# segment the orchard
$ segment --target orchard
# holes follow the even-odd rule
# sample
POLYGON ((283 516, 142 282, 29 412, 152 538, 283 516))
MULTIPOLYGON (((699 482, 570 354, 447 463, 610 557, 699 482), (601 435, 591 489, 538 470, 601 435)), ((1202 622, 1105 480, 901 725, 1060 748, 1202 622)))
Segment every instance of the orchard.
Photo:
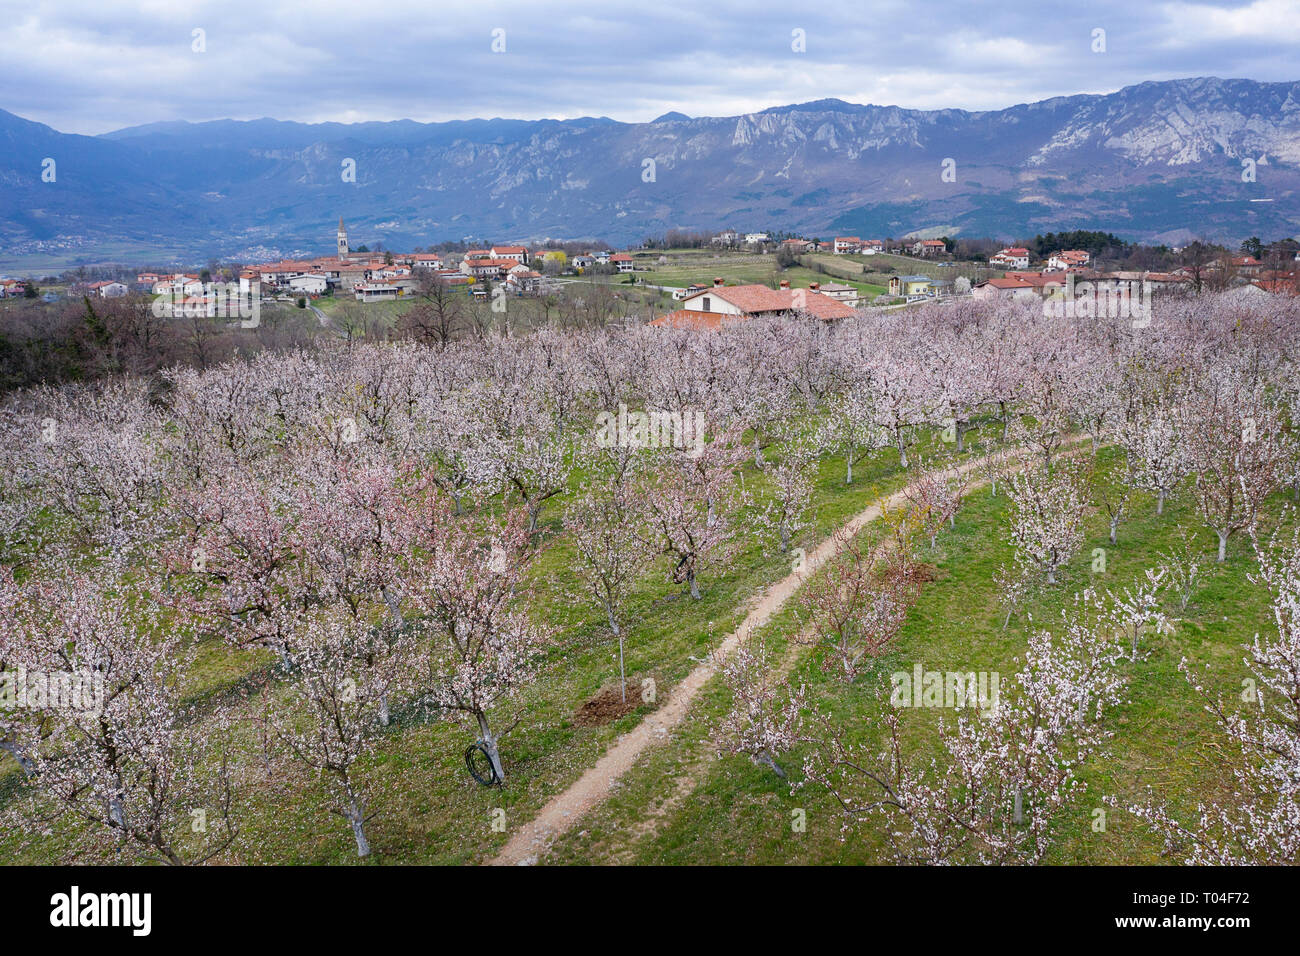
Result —
POLYGON ((1300 862, 1300 535, 1289 500, 1300 493, 1300 304, 1293 298, 1205 296, 1160 298, 1151 323, 1046 315, 1040 306, 968 301, 827 322, 799 314, 698 331, 630 324, 268 352, 219 366, 13 393, 0 404, 0 858, 29 862, 484 862, 679 689, 698 679, 674 725, 626 771, 621 797, 554 836, 553 860, 683 860, 684 846, 710 860, 1036 863, 1062 861, 1300 862), (1004 673, 997 707, 936 714, 889 707, 889 675, 917 662, 1004 673), (39 675, 77 674, 100 693, 91 707, 26 695, 39 675), (728 655, 716 648, 782 582, 765 624, 728 655), (610 435, 621 406, 668 425, 648 434, 610 435), (681 797, 706 781, 713 822, 681 813, 681 797), (1166 705, 1197 716, 1190 736, 1149 716, 1166 705), (597 699, 610 705, 606 718, 579 720, 597 699), (1131 732, 1150 720, 1164 729, 1138 741, 1131 732))

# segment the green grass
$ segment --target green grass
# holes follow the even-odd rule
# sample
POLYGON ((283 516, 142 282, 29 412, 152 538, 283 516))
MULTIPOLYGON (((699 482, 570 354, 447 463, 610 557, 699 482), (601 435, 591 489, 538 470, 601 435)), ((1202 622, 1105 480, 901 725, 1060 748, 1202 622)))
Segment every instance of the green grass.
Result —
POLYGON ((993 276, 1003 275, 1001 271, 987 269, 987 263, 960 261, 940 266, 940 260, 928 260, 891 254, 859 255, 855 254, 835 255, 827 253, 813 253, 801 257, 805 264, 818 263, 832 275, 857 275, 861 280, 887 287, 891 275, 923 274, 935 279, 955 280, 959 276, 965 276, 973 283, 993 276))
POLYGON ((656 251, 634 254, 637 266, 639 279, 650 284, 681 288, 697 283, 710 284, 719 276, 731 284, 760 284, 775 287, 780 280, 788 280, 793 287, 806 287, 809 283, 834 281, 852 285, 868 300, 885 291, 884 286, 866 281, 863 277, 828 271, 824 273, 802 266, 793 266, 784 270, 778 270, 775 255, 743 254, 728 252, 709 253, 705 250, 691 250, 689 254, 678 252, 663 253, 656 251), (667 264, 658 264, 661 254, 669 259, 667 264))
MULTIPOLYGON (((1213 567, 1173 634, 1149 641, 1146 658, 1127 665, 1129 701, 1109 718, 1115 734, 1106 754, 1088 761, 1081 774, 1089 789, 1064 816, 1047 862, 1077 864, 1171 862, 1162 855, 1162 842, 1123 809, 1108 808, 1105 832, 1093 832, 1093 810, 1109 795, 1122 804, 1142 800, 1148 786, 1186 819, 1198 801, 1212 802, 1231 788, 1220 731, 1178 669, 1181 658, 1212 667, 1211 687, 1231 703, 1241 690, 1243 643, 1267 624, 1267 596, 1246 578, 1254 563, 1247 541, 1236 540, 1225 565, 1213 567)), ((729 705, 728 693, 714 681, 672 743, 649 754, 624 781, 617 794, 555 845, 547 863, 591 862, 804 864, 890 862, 882 834, 860 826, 841 839, 841 812, 827 793, 810 786, 794 793, 771 772, 740 757, 713 759, 712 726, 729 705), (691 782, 680 784, 686 796, 651 829, 642 824, 689 769, 691 782), (791 814, 797 807, 807 812, 807 832, 792 832, 791 814)), ((1011 556, 1005 533, 1007 500, 984 489, 974 491, 953 528, 942 532, 935 553, 923 555, 938 566, 939 577, 926 586, 894 650, 880 660, 872 673, 847 686, 826 675, 806 651, 790 679, 809 685, 811 697, 833 714, 851 741, 878 742, 882 702, 887 706, 888 674, 922 662, 926 669, 1014 673, 1026 645, 1028 621, 1022 613, 1004 630, 992 574, 1011 556)), ((1157 560, 1180 523, 1197 529, 1197 541, 1212 563, 1214 536, 1203 529, 1188 502, 1175 502, 1158 518, 1150 498, 1135 500, 1133 515, 1121 525, 1118 544, 1109 546, 1103 517, 1089 516, 1085 544, 1056 587, 1042 592, 1026 610, 1042 626, 1052 626, 1069 597, 1087 585, 1120 589, 1157 560), (1091 552, 1096 546, 1107 549, 1107 573, 1091 573, 1091 552)), ((904 746, 915 760, 937 752, 936 712, 916 709, 904 712, 904 746)), ((801 778, 802 749, 781 760, 793 780, 801 778)), ((772 635, 787 636, 795 625, 788 613, 768 625, 772 635)), ((1103 449, 1102 460, 1113 472, 1115 453, 1103 449)))

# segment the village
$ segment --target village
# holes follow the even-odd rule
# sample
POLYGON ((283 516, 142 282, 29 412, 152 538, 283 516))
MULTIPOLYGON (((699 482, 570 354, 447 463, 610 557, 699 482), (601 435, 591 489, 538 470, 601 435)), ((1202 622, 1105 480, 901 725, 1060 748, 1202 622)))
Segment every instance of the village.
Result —
MULTIPOLYGON (((400 252, 352 247, 344 220, 339 218, 333 254, 232 266, 224 283, 208 272, 139 271, 136 275, 69 283, 66 294, 114 298, 135 294, 156 296, 154 308, 160 315, 224 317, 230 301, 293 302, 331 307, 348 300, 365 304, 414 300, 435 286, 474 301, 494 300, 495 310, 505 298, 551 299, 583 284, 628 284, 641 290, 650 325, 709 329, 756 317, 801 314, 829 321, 844 319, 864 308, 892 309, 961 299, 1058 301, 1084 289, 1092 296, 1137 298, 1173 292, 1238 289, 1244 295, 1272 293, 1295 294, 1300 251, 1287 239, 1264 258, 1220 252, 1203 261, 1192 261, 1163 270, 1099 268, 1090 251, 1061 248, 1036 257, 1026 246, 1007 246, 981 260, 958 255, 953 240, 906 238, 896 240, 843 235, 827 239, 773 236, 766 232, 741 233, 729 228, 712 235, 696 249, 575 249, 575 243, 491 244, 459 251, 400 252)), ((0 299, 27 296, 29 280, 0 278, 0 299)))

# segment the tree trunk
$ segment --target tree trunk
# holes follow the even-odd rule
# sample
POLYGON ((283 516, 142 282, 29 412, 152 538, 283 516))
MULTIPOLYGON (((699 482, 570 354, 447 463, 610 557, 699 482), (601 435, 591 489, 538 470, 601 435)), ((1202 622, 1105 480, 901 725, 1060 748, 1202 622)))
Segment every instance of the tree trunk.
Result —
POLYGON ((699 600, 702 598, 698 588, 698 584, 693 570, 688 572, 687 580, 689 584, 691 599, 699 600))
POLYGON ((754 459, 755 467, 760 470, 764 467, 764 461, 759 434, 755 430, 754 445, 754 459))
POLYGON ((1116 517, 1110 521, 1110 526, 1109 541, 1112 545, 1116 545, 1117 541, 1117 528, 1120 518, 1116 517))
POLYGON ((364 831, 364 804, 353 790, 349 782, 345 787, 349 803, 346 815, 352 827, 359 859, 370 856, 371 849, 364 831))
POLYGON ((1226 549, 1228 538, 1227 532, 1217 531, 1219 542, 1217 560, 1220 564, 1226 560, 1226 549))
POLYGON ((607 608, 608 615, 610 624, 614 634, 618 640, 619 648, 619 666, 622 700, 626 704, 626 682, 624 660, 624 644, 623 635, 612 608, 607 608))
POLYGON ((480 711, 476 716, 480 732, 481 741, 488 754, 493 770, 499 782, 504 782, 504 771, 500 761, 496 740, 491 733, 486 715, 480 711))
MULTIPOLYGON (((853 463, 854 447, 850 445, 847 453, 846 462, 846 485, 851 485, 853 478, 853 463)), ((1300 489, 1300 485, 1297 485, 1298 489, 1300 489)))
POLYGON ((167 846, 163 846, 158 849, 163 855, 167 861, 168 865, 177 866, 183 866, 184 862, 178 854, 174 850, 167 846))
POLYGON ((1013 822, 1017 825, 1023 825, 1024 821, 1023 802, 1023 788, 1017 788, 1014 799, 1013 822))
POLYGON ((1166 497, 1166 491, 1162 489, 1158 492, 1157 509, 1157 515, 1162 515, 1166 497))
POLYGON ((767 766, 774 771, 777 776, 784 780, 787 776, 783 769, 779 766, 771 755, 765 750, 754 756, 755 762, 767 766))
POLYGON ((896 430, 896 439, 897 445, 900 455, 900 468, 907 469, 909 465, 908 461, 906 445, 901 428, 896 430))

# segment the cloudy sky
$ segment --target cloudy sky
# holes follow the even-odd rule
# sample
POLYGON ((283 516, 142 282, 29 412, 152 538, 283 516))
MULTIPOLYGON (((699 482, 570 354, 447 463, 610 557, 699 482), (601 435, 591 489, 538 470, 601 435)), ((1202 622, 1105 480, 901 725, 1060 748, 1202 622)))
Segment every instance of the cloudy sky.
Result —
POLYGON ((1300 79, 1300 0, 1087 0, 1081 3, 966 0, 800 3, 720 0, 585 0, 581 2, 462 0, 328 0, 324 2, 261 0, 0 0, 0 108, 69 132, 94 133, 161 120, 271 117, 301 121, 603 116, 641 122, 673 109, 692 115, 730 115, 824 97, 918 108, 992 109, 1063 94, 1110 91, 1141 81, 1200 75, 1279 81, 1300 79))

